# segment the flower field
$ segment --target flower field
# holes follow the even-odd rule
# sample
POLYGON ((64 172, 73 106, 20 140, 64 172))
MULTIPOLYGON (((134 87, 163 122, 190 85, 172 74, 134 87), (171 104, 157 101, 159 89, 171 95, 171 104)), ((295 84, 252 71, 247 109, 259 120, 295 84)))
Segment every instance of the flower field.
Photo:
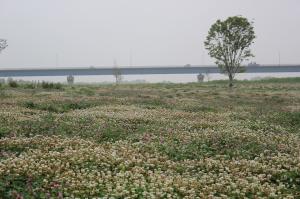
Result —
POLYGON ((33 88, 22 86, 11 88, 6 85, 0 86, 0 198, 141 198, 300 198, 300 78, 291 79, 239 82, 234 90, 228 90, 226 82, 219 81, 199 84, 173 84, 109 85, 88 85, 64 86, 58 89, 33 88))

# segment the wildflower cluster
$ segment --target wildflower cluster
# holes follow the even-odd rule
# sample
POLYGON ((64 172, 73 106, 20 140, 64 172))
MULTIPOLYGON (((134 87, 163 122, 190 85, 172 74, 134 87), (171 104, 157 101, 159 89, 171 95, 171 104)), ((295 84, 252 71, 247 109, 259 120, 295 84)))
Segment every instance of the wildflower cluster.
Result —
POLYGON ((240 91, 224 93, 222 84, 203 84, 200 89, 193 84, 188 85, 120 85, 117 90, 113 87, 68 88, 60 92, 52 91, 32 93, 19 89, 5 90, 6 95, 0 97, 0 198, 90 198, 94 197, 113 198, 298 198, 300 194, 300 152, 299 121, 300 90, 293 82, 281 86, 284 91, 274 90, 275 84, 269 83, 242 84, 240 91), (88 94, 81 91, 89 89, 88 94))

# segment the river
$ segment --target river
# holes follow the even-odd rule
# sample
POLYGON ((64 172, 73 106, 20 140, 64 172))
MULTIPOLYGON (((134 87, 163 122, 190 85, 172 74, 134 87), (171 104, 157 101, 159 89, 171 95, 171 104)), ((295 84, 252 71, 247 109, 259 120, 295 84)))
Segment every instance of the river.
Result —
MULTIPOLYGON (((167 75, 123 75, 123 82, 130 82, 143 83, 141 82, 154 83, 164 82, 181 83, 196 82, 197 78, 195 74, 187 74, 181 75, 175 74, 167 75)), ((257 73, 253 74, 249 73, 245 74, 237 74, 236 79, 241 80, 248 80, 264 78, 273 77, 300 77, 300 73, 257 73)), ((75 83, 110 83, 114 82, 114 77, 109 75, 98 76, 75 76, 75 83)), ((18 80, 33 81, 40 81, 59 82, 63 83, 66 82, 66 77, 56 76, 43 77, 41 76, 36 76, 34 77, 17 77, 12 79, 18 80)), ((208 81, 217 80, 227 79, 227 76, 220 74, 211 74, 205 77, 204 81, 208 81)))

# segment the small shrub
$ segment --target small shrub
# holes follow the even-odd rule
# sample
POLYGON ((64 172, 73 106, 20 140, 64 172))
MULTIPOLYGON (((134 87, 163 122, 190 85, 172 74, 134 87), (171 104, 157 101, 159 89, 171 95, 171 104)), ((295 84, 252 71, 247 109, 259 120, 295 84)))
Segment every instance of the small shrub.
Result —
POLYGON ((8 82, 9 86, 13 88, 17 88, 19 86, 17 82, 13 80, 12 80, 8 82))
POLYGON ((32 101, 28 101, 24 103, 24 105, 27 109, 28 108, 32 109, 36 107, 36 104, 32 101))
POLYGON ((41 85, 43 89, 52 89, 53 87, 53 83, 44 82, 43 81, 41 85))
POLYGON ((62 89, 62 84, 60 83, 54 83, 54 88, 60 90, 58 89, 62 89))
POLYGON ((46 82, 43 81, 41 85, 43 89, 58 89, 58 90, 62 88, 62 84, 58 83, 46 82))

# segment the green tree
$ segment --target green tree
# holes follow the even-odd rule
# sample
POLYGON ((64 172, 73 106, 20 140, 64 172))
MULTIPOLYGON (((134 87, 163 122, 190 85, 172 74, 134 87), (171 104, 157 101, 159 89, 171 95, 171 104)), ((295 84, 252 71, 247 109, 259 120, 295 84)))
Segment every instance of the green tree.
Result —
POLYGON ((209 51, 209 55, 217 61, 215 62, 219 67, 222 73, 228 74, 229 80, 229 87, 233 87, 233 81, 236 73, 242 72, 246 69, 242 66, 242 62, 246 60, 250 57, 254 56, 251 52, 250 47, 254 40, 256 36, 254 31, 253 22, 249 22, 248 19, 240 16, 233 16, 235 17, 230 17, 223 21, 217 20, 211 27, 209 31, 205 43, 204 41, 205 48, 209 51))

